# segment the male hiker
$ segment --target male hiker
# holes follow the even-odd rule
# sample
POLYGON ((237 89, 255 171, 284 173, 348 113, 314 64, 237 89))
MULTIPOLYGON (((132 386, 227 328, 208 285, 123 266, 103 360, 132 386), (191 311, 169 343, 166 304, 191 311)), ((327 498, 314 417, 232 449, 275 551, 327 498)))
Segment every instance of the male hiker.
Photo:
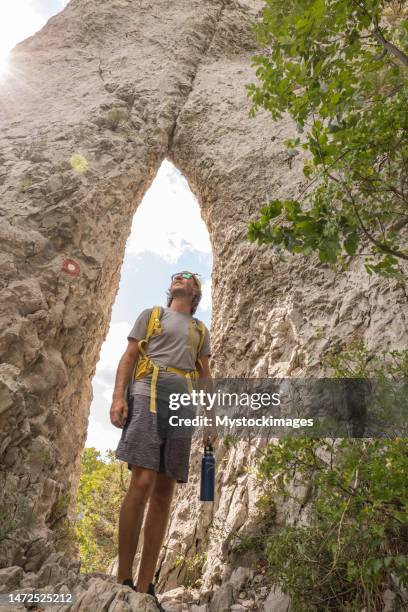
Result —
MULTIPOLYGON (((145 309, 138 317, 128 337, 128 346, 118 365, 110 415, 112 424, 123 429, 116 453, 116 458, 127 462, 131 473, 130 485, 121 507, 119 526, 119 564, 117 578, 118 583, 130 586, 139 592, 146 592, 154 596, 159 609, 163 610, 155 595, 153 580, 157 561, 168 523, 170 508, 176 482, 184 483, 188 481, 191 436, 175 437, 168 424, 168 417, 181 412, 169 412, 169 393, 187 393, 192 390, 193 380, 207 387, 212 378, 209 368, 210 344, 209 332, 204 324, 193 317, 201 298, 201 285, 198 275, 184 271, 172 275, 166 308, 145 309), (149 503, 144 526, 144 541, 137 583, 133 584, 132 567, 146 504, 149 499, 149 503), (137 367, 131 390, 132 398, 128 405, 124 397, 125 389, 131 378, 136 363, 137 367)), ((203 442, 210 436, 212 445, 216 439, 215 427, 203 429, 203 442)))

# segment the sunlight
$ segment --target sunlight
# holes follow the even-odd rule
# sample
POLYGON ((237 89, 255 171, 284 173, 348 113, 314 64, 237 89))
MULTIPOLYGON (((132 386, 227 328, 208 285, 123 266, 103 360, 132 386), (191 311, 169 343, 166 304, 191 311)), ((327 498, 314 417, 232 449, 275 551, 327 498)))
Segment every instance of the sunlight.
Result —
POLYGON ((17 43, 33 34, 41 28, 44 24, 44 19, 32 8, 27 0, 13 0, 13 2, 0 2, 0 76, 8 73, 8 57, 11 50, 17 43))
POLYGON ((8 54, 4 56, 0 56, 0 78, 6 76, 9 71, 9 67, 8 54))

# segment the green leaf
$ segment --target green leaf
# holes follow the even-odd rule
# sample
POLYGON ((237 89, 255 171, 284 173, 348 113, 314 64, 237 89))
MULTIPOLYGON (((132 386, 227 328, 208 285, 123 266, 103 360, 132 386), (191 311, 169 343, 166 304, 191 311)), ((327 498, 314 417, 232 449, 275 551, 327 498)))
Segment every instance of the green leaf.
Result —
POLYGON ((397 567, 406 568, 408 565, 408 557, 405 555, 397 555, 399 556, 395 557, 395 563, 397 567))
POLYGON ((316 229, 316 225, 315 221, 311 220, 308 220, 304 221, 300 221, 295 224, 296 231, 302 234, 309 235, 315 235, 317 234, 316 229))
POLYGON ((383 560, 381 559, 374 559, 369 562, 369 565, 370 571, 374 574, 378 573, 382 568, 383 566, 383 560))
POLYGON ((283 206, 281 201, 279 200, 274 200, 269 204, 267 212, 269 219, 272 219, 278 216, 282 212, 282 208, 283 206))
POLYGON ((357 233, 355 232, 354 232, 349 234, 344 242, 344 246, 345 250, 349 256, 353 256, 356 252, 358 245, 359 241, 359 237, 357 233))
POLYGON ((286 214, 286 218, 289 220, 294 220, 298 217, 297 216, 301 209, 300 206, 299 202, 292 200, 286 200, 284 203, 284 207, 286 214))
MULTIPOLYGON (((275 120, 288 113, 297 129, 296 136, 284 141, 290 151, 286 157, 294 156, 295 149, 305 151, 307 160, 302 173, 308 179, 314 179, 302 193, 302 208, 320 223, 309 243, 300 245, 295 235, 304 236, 311 228, 295 226, 302 212, 291 204, 284 205, 288 227, 295 234, 281 234, 282 248, 305 253, 307 248, 318 252, 321 260, 344 265, 345 258, 356 254, 359 242, 356 220, 350 210, 350 193, 354 203, 363 213, 365 227, 373 237, 401 252, 407 251, 407 243, 403 228, 394 223, 406 215, 406 202, 400 196, 400 177, 406 174, 406 160, 408 156, 408 118, 407 114, 408 88, 403 68, 385 58, 374 58, 381 50, 366 34, 374 22, 381 23, 385 37, 406 53, 407 47, 407 21, 399 4, 391 17, 389 2, 369 0, 365 3, 317 0, 283 3, 278 0, 265 0, 265 8, 253 30, 265 52, 260 51, 252 59, 259 82, 246 85, 248 94, 252 101, 252 117, 262 106, 275 120), (339 226, 338 244, 328 245, 323 230, 330 224, 339 226), (351 216, 349 224, 337 220, 351 216), (302 127, 302 143, 298 137, 302 127)), ((367 244, 368 253, 364 264, 368 273, 395 277, 399 274, 398 263, 387 258, 374 242, 367 244)), ((262 224, 278 215, 277 207, 269 211, 262 210, 262 224)))

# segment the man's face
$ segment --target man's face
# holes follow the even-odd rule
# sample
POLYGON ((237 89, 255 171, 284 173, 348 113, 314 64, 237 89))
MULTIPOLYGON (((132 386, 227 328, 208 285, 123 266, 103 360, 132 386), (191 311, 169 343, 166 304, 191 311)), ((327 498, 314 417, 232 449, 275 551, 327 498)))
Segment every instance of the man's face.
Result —
POLYGON ((179 297, 183 296, 192 297, 198 292, 198 287, 194 277, 184 278, 181 273, 172 280, 171 286, 171 293, 173 297, 179 297))

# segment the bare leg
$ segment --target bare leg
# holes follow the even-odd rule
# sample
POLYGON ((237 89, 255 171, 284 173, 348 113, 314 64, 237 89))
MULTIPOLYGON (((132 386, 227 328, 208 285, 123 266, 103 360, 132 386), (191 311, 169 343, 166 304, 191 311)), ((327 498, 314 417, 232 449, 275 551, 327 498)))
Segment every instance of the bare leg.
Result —
POLYGON ((132 578, 132 568, 137 546, 146 503, 149 496, 153 490, 157 475, 157 473, 153 470, 136 466, 132 466, 132 475, 128 490, 124 498, 121 506, 119 522, 119 560, 117 578, 117 582, 121 583, 127 578, 132 578))
POLYGON ((144 526, 144 540, 137 584, 137 590, 140 592, 147 592, 149 583, 152 583, 157 562, 169 519, 171 505, 176 483, 176 479, 171 478, 159 472, 150 499, 144 526))

